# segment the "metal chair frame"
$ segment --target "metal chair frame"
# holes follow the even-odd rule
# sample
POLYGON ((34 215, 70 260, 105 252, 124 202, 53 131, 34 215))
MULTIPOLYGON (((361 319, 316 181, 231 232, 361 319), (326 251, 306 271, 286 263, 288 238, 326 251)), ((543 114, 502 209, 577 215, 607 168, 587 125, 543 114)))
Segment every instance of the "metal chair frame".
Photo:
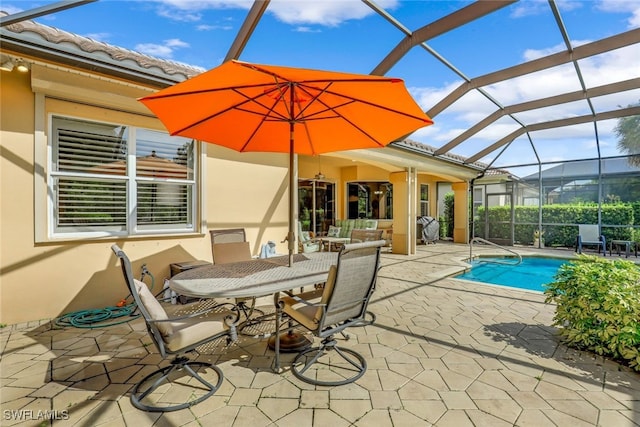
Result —
MULTIPOLYGON (((274 315, 272 314, 267 314, 262 310, 256 308, 256 298, 236 298, 235 302, 237 313, 237 319, 238 323, 243 315, 246 321, 238 327, 241 334, 249 336, 265 335, 264 333, 256 334, 248 331, 250 326, 251 328, 265 319, 274 315), (251 318, 256 312, 259 316, 251 318)), ((227 243, 237 243, 246 242, 246 233, 244 228, 234 228, 232 229, 224 229, 210 230, 212 253, 212 260, 215 265, 216 263, 214 245, 223 245, 227 243)))
POLYGON ((582 224, 578 225, 579 231, 576 240, 576 252, 581 254, 584 246, 586 245, 591 246, 596 246, 599 254, 601 247, 605 256, 606 256, 607 245, 605 236, 599 233, 599 228, 597 224, 582 224))
MULTIPOLYGON (((326 386, 333 386, 351 383, 363 376, 367 368, 367 363, 363 356, 351 349, 341 347, 334 336, 349 327, 362 325, 371 296, 375 288, 379 267, 380 249, 387 243, 383 240, 348 244, 341 249, 335 269, 335 276, 330 278, 324 289, 297 294, 285 292, 286 296, 277 300, 280 307, 276 321, 276 331, 280 328, 282 311, 291 319, 297 322, 322 340, 318 346, 305 349, 295 356, 292 366, 292 372, 297 378, 308 383, 326 386), (339 365, 332 365, 332 369, 340 366, 343 379, 325 381, 306 374, 309 368, 321 361, 322 356, 333 350, 347 364, 339 365), (309 327, 309 307, 319 309, 321 314, 313 318, 314 328, 309 327), (293 307, 298 305, 302 308, 293 307)), ((276 346, 276 353, 280 348, 276 346)))
POLYGON ((199 318, 213 310, 215 308, 199 311, 183 316, 170 318, 165 320, 154 320, 150 313, 144 304, 136 288, 130 260, 124 252, 115 243, 111 248, 120 261, 126 285, 145 321, 146 326, 153 343, 163 359, 170 355, 176 355, 170 364, 147 375, 133 387, 130 398, 133 406, 141 410, 152 412, 169 412, 188 408, 205 400, 214 394, 220 388, 224 377, 222 371, 216 365, 198 361, 191 361, 185 354, 195 351, 197 347, 212 341, 226 337, 228 343, 236 340, 236 334, 234 317, 230 314, 223 319, 229 328, 174 350, 168 347, 158 327, 159 322, 198 322, 199 318), (171 383, 170 375, 178 371, 185 373, 194 378, 205 387, 206 393, 199 397, 181 404, 164 406, 145 403, 144 400, 159 387, 166 383, 171 383), (217 381, 213 384, 204 379, 197 371, 204 369, 211 369, 216 373, 217 381))

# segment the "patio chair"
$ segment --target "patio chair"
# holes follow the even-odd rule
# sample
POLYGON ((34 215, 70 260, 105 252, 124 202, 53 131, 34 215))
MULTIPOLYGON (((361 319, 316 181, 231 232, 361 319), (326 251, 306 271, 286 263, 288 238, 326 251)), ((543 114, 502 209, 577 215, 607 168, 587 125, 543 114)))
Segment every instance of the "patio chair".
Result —
MULTIPOLYGON (((295 294, 289 291, 278 302, 284 314, 310 331, 321 340, 319 345, 302 351, 294 358, 292 369, 293 374, 302 381, 316 385, 331 386, 347 384, 355 381, 364 375, 367 365, 364 357, 352 349, 340 347, 334 336, 351 326, 356 326, 363 321, 366 310, 375 285, 379 265, 380 249, 387 242, 381 240, 345 245, 339 253, 337 264, 331 267, 327 282, 323 289, 295 294), (326 362, 323 356, 333 350, 330 361, 326 362)), ((276 320, 276 330, 279 330, 281 319, 279 315, 276 320)))
POLYGON ((144 319, 148 332, 160 355, 164 360, 169 355, 176 355, 169 365, 154 371, 146 376, 133 387, 130 398, 133 406, 144 411, 157 412, 166 412, 184 409, 201 402, 216 393, 223 381, 223 373, 218 367, 210 363, 190 360, 185 354, 194 351, 198 346, 226 337, 227 343, 235 340, 236 333, 233 313, 226 311, 219 311, 215 307, 183 316, 170 318, 160 303, 151 292, 145 283, 134 278, 130 261, 124 252, 115 243, 111 248, 119 259, 127 287, 144 319), (193 391, 189 393, 190 400, 177 405, 160 404, 167 392, 166 384, 188 385, 193 391), (200 375, 211 369, 217 379, 215 386, 200 375), (178 380, 183 376, 189 376, 191 380, 178 380), (153 393, 158 389, 157 396, 153 393), (158 402, 148 402, 155 399, 158 402), (190 381, 196 380, 199 384, 190 381))
POLYGON ((299 251, 303 253, 311 253, 320 251, 322 246, 322 242, 314 237, 310 231, 303 231, 302 226, 300 222, 298 222, 298 233, 299 247, 299 251))
MULTIPOLYGON (((246 234, 244 228, 237 228, 235 229, 230 229, 210 230, 212 254, 212 260, 214 264, 223 264, 251 260, 252 256, 249 242, 246 241, 246 234)), ((256 299, 249 297, 247 298, 236 298, 235 301, 238 311, 239 316, 241 311, 247 319, 252 315, 254 311, 264 314, 262 311, 255 309, 256 299)))
POLYGON ((599 228, 597 224, 578 224, 579 232, 576 238, 576 253, 582 253, 582 248, 586 245, 593 246, 597 246, 598 252, 599 254, 601 247, 605 256, 606 256, 606 240, 605 236, 599 233, 599 228))

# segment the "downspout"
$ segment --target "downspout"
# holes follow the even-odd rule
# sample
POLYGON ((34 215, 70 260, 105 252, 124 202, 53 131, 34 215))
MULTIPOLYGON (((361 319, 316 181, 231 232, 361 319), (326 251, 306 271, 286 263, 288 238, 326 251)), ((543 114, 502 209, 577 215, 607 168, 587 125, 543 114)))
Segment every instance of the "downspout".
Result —
POLYGON ((471 229, 471 235, 468 241, 471 241, 475 236, 475 227, 474 214, 473 210, 474 204, 473 202, 474 192, 473 192, 475 180, 480 179, 484 176, 486 171, 484 170, 477 175, 477 176, 470 180, 470 187, 469 185, 470 197, 471 203, 469 207, 469 216, 471 224, 470 231, 471 229))

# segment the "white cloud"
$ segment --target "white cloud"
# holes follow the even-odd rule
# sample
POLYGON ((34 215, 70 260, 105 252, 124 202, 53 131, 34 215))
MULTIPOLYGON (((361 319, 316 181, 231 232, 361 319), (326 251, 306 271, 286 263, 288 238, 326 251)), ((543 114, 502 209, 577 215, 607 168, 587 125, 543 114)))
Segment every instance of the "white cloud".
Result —
POLYGON ((179 39, 167 39, 169 40, 165 40, 165 44, 169 47, 174 48, 185 48, 190 46, 188 43, 184 42, 179 39))
POLYGON ((178 39, 169 39, 164 41, 164 44, 145 43, 137 44, 134 49, 146 55, 154 56, 167 59, 172 58, 173 54, 176 49, 185 48, 189 47, 189 44, 178 39))
POLYGON ((567 49, 564 43, 559 43, 559 44, 543 49, 526 49, 522 56, 525 61, 530 61, 556 53, 567 49))
POLYGON ((24 10, 21 8, 17 7, 10 4, 2 4, 0 7, 0 9, 10 15, 16 13, 22 12, 24 10))
MULTIPOLYGON (((582 89, 573 64, 569 63, 491 85, 484 89, 501 104, 506 106, 582 89)), ((497 107, 476 91, 471 91, 434 118, 436 124, 412 134, 412 139, 439 147, 447 143, 495 111, 497 107)), ((597 155, 594 146, 596 139, 592 122, 580 125, 555 128, 533 133, 531 137, 545 160, 579 158, 583 152, 591 156, 597 155)), ((579 65, 587 88, 639 77, 637 61, 640 56, 640 45, 634 45, 580 60, 579 65)), ((525 125, 590 114, 590 110, 585 100, 550 107, 527 111, 516 115, 525 125)), ((451 151, 467 156, 477 153, 482 145, 487 146, 503 138, 520 125, 504 121, 506 117, 486 128, 451 151)), ((412 94, 419 104, 427 111, 460 85, 460 81, 439 87, 409 88, 412 94)), ((629 91, 608 95, 605 100, 595 99, 594 104, 598 112, 637 102, 638 91, 629 91)), ((617 155, 612 129, 616 119, 598 122, 602 155, 617 155)), ((512 145, 500 156, 501 164, 518 164, 536 160, 530 156, 524 156, 514 149, 518 144, 512 145)), ((564 49, 563 44, 542 49, 522 52, 526 62, 564 49)), ((499 149, 485 157, 485 161, 498 155, 499 149)), ((575 45, 585 42, 571 41, 575 45)))
MULTIPOLYGON (((373 14, 373 10, 360 1, 354 0, 327 0, 317 1, 295 0, 271 0, 266 12, 272 14, 279 20, 290 25, 309 24, 332 27, 337 26, 348 20, 361 19, 373 14)), ((160 15, 171 19, 190 22, 196 22, 202 19, 201 11, 216 9, 241 9, 248 10, 254 2, 250 0, 157 0, 160 5, 158 11, 160 15)), ((392 9, 398 5, 399 0, 378 0, 377 5, 383 8, 392 9)))
POLYGON ((168 8, 162 7, 158 9, 158 15, 172 20, 184 22, 196 22, 201 20, 202 16, 200 13, 196 13, 173 8, 168 8))
POLYGON ((296 27, 295 30, 296 32, 307 33, 320 33, 321 31, 322 30, 311 28, 313 27, 305 26, 298 26, 300 27, 296 27))
POLYGON ((198 22, 202 20, 202 12, 207 10, 232 9, 241 9, 246 10, 250 9, 253 1, 249 0, 156 0, 159 5, 157 11, 158 15, 172 20, 184 22, 198 22))
POLYGON ((233 29, 234 27, 233 26, 228 24, 218 25, 209 25, 203 24, 201 25, 197 25, 196 28, 197 31, 208 31, 221 30, 228 31, 233 29))
POLYGON ((85 37, 98 41, 103 42, 107 42, 111 36, 111 34, 106 32, 103 32, 99 33, 89 33, 84 35, 85 37))
MULTIPOLYGON (((525 0, 517 3, 511 14, 512 17, 517 18, 548 13, 550 10, 548 0, 525 0)), ((579 0, 556 0, 556 4, 559 10, 566 12, 583 7, 585 3, 579 0)))
MULTIPOLYGON (((273 0, 267 10, 272 13, 280 20, 286 23, 293 24, 313 24, 326 26, 330 27, 337 26, 348 20, 361 19, 374 13, 373 10, 360 1, 330 0, 316 1, 312 2, 308 1, 292 0, 273 0)), ((376 5, 386 9, 394 9, 398 4, 398 0, 379 0, 376 5)))
POLYGON ((218 9, 230 9, 235 8, 248 9, 253 5, 253 0, 157 0, 159 3, 179 9, 186 10, 195 10, 218 9))
POLYGON ((635 28, 640 26, 640 3, 636 1, 624 0, 600 0, 597 4, 597 8, 605 12, 624 13, 628 13, 631 15, 628 19, 628 28, 635 28))
POLYGON ((530 0, 522 2, 518 2, 514 8, 511 14, 512 17, 517 18, 528 16, 535 15, 542 13, 548 10, 549 6, 547 0, 530 0))

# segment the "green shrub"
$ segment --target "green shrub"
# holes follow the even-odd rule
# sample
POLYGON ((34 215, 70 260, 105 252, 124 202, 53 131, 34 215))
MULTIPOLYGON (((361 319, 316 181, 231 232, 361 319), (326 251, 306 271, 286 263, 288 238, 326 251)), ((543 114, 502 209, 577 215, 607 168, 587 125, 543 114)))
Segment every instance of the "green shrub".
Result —
POLYGON ((454 225, 454 220, 455 200, 453 192, 449 192, 444 195, 444 208, 445 230, 446 234, 442 235, 444 237, 453 237, 454 225))
MULTIPOLYGON (((577 224, 598 224, 598 205, 593 203, 589 204, 581 204, 559 204, 543 205, 542 210, 542 220, 546 246, 563 247, 574 247, 578 230, 577 224)), ((602 233, 608 241, 613 239, 622 240, 634 240, 633 224, 640 223, 640 202, 636 204, 627 203, 605 204, 601 208, 602 233)), ((481 205, 476 212, 474 227, 476 236, 485 237, 485 216, 489 223, 492 238, 510 239, 511 233, 511 206, 493 206, 488 209, 481 205)), ((538 229, 539 211, 538 206, 514 206, 513 211, 514 216, 513 237, 516 244, 530 245, 533 243, 533 232, 538 229)))
POLYGON ((553 302, 557 304, 553 325, 559 326, 561 335, 569 345, 628 363, 634 369, 640 372, 640 269, 632 262, 625 260, 610 260, 583 254, 579 258, 563 265, 555 276, 555 281, 546 286, 546 303, 553 302))

